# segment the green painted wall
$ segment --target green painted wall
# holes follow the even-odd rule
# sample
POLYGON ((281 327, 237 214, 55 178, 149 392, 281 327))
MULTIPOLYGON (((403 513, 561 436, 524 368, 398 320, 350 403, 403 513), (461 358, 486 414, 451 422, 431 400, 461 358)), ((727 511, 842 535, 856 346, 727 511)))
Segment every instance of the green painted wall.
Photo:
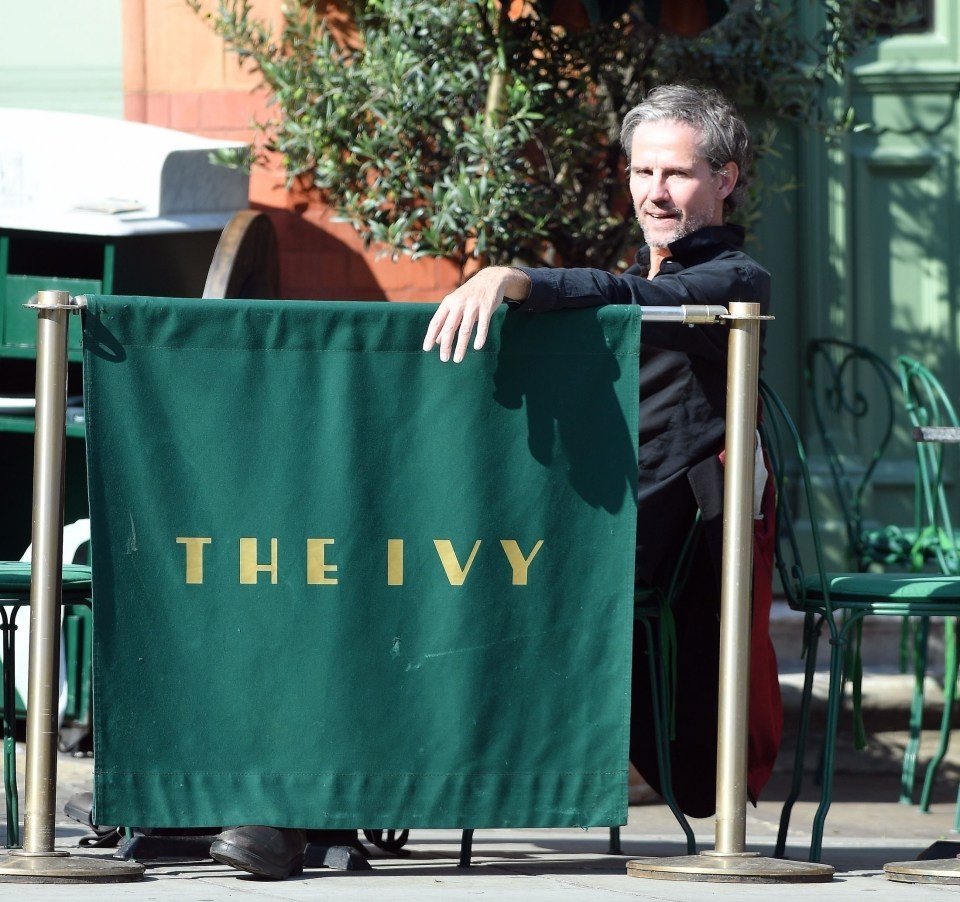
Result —
POLYGON ((881 43, 870 59, 856 69, 850 88, 850 102, 861 117, 873 119, 875 126, 850 138, 847 159, 837 158, 837 178, 847 186, 844 218, 841 222, 844 254, 835 254, 835 265, 847 271, 847 289, 837 318, 849 332, 881 350, 917 356, 933 367, 948 385, 960 387, 960 344, 958 340, 957 261, 960 140, 957 117, 957 98, 960 91, 960 8, 951 0, 937 2, 934 33, 893 38, 881 43))
POLYGON ((45 109, 121 118, 123 113, 121 0, 30 0, 24 3, 7 0, 0 7, 0 106, 45 109))
MULTIPOLYGON (((766 376, 798 416, 817 468, 815 432, 802 383, 802 351, 809 338, 830 336, 866 344, 892 363, 902 353, 924 360, 960 401, 960 261, 955 249, 960 245, 960 124, 957 117, 960 92, 960 5, 954 0, 934 0, 934 25, 930 33, 887 37, 858 60, 847 82, 828 98, 838 114, 851 107, 860 121, 873 124, 837 140, 811 135, 783 135, 785 155, 770 164, 769 179, 781 185, 792 177, 800 187, 786 199, 768 198, 752 249, 774 274, 774 311, 778 319, 768 329, 766 376)), ((907 427, 899 428, 895 445, 879 474, 874 503, 878 517, 894 522, 912 521, 914 450, 907 427)), ((816 35, 819 24, 810 15, 811 3, 797 6, 805 34, 816 35)), ((862 453, 872 452, 869 430, 861 437, 862 453)))

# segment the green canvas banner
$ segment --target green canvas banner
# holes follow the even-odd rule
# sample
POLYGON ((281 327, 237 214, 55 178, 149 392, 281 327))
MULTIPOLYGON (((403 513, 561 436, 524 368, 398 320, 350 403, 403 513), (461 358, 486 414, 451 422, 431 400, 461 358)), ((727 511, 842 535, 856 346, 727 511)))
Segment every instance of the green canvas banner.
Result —
POLYGON ((639 309, 624 307, 536 316, 498 312, 487 347, 455 366, 419 349, 434 306, 412 303, 240 301, 90 296, 84 318, 84 379, 94 587, 95 822, 158 827, 251 824, 349 829, 615 825, 626 823, 629 685, 636 505, 639 309))

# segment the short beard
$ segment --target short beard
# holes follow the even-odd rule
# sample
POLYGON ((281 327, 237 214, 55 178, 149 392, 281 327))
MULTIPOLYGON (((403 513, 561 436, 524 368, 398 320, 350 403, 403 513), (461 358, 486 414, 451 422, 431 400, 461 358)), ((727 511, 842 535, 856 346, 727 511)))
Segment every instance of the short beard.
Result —
POLYGON ((646 231, 643 229, 644 239, 647 246, 651 248, 667 248, 674 238, 669 240, 661 239, 653 239, 647 236, 646 231))
POLYGON ((707 225, 707 219, 695 215, 678 222, 673 235, 668 238, 661 237, 651 238, 641 224, 644 240, 649 248, 668 248, 670 244, 698 231, 707 225))

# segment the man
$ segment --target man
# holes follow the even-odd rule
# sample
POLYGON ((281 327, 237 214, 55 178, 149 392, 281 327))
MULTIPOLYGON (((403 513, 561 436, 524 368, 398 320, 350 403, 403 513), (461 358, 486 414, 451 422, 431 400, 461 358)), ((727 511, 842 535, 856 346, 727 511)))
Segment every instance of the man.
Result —
MULTIPOLYGON (((750 160, 750 133, 728 103, 714 91, 676 85, 659 87, 625 117, 620 136, 627 156, 634 208, 646 241, 635 266, 620 276, 596 270, 493 267, 483 270, 442 300, 424 338, 424 351, 439 345, 441 360, 463 361, 475 329, 474 348, 483 347, 493 312, 505 301, 522 313, 623 302, 671 307, 689 303, 725 305, 734 300, 759 302, 764 313, 769 305, 770 275, 742 251, 743 230, 723 222, 742 196, 750 160)), ((698 509, 703 510, 704 538, 696 547, 684 592, 675 604, 678 644, 677 713, 673 760, 676 795, 685 812, 705 817, 714 811, 715 775, 722 471, 718 454, 723 449, 727 331, 719 327, 691 328, 652 324, 642 328, 639 484, 636 581, 639 586, 665 586, 698 509)), ((306 832, 261 826, 236 828, 221 834, 210 850, 217 860, 265 877, 282 878, 301 869, 306 832)), ((635 654, 631 759, 655 788, 659 787, 645 662, 635 654)))
MULTIPOLYGON (((744 195, 752 142, 746 125, 718 92, 697 87, 669 85, 653 89, 644 101, 626 115, 621 130, 634 209, 646 242, 634 266, 621 276, 590 269, 486 268, 442 300, 422 344, 426 352, 438 345, 441 360, 463 361, 475 329, 474 349, 484 346, 492 314, 504 302, 520 313, 619 303, 666 306, 754 301, 767 314, 770 300, 770 275, 742 251, 743 230, 724 221, 744 195)), ((699 509, 704 524, 686 574, 686 584, 673 604, 678 648, 672 769, 675 794, 682 810, 693 816, 710 816, 714 811, 722 525, 722 468, 728 331, 718 327, 685 327, 664 323, 642 325, 640 361, 640 420, 636 583, 639 589, 655 587, 665 591, 699 509)), ((754 798, 769 775, 779 742, 780 707, 774 658, 765 627, 770 588, 757 605, 752 694, 750 791, 754 798)), ((631 761, 654 788, 660 787, 642 640, 635 634, 631 761)))

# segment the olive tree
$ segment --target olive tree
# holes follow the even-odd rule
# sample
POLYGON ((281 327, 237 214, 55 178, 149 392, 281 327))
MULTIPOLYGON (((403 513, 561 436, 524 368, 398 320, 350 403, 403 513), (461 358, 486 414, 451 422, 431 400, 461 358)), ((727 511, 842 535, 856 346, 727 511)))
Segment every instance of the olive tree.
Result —
POLYGON ((204 12, 197 0, 188 0, 243 61, 255 69, 272 98, 271 119, 258 123, 254 159, 263 152, 279 153, 289 181, 304 182, 367 242, 399 255, 446 257, 465 265, 471 260, 618 267, 635 238, 618 132, 621 118, 654 85, 678 80, 716 86, 750 116, 757 140, 757 157, 770 151, 776 125, 788 122, 830 133, 851 124, 826 115, 820 87, 843 76, 847 61, 882 29, 906 20, 912 4, 853 0, 732 0, 719 22, 688 38, 662 31, 648 10, 658 4, 595 0, 582 6, 593 15, 588 27, 573 27, 561 18, 556 0, 531 0, 513 17, 510 3, 497 0, 342 0, 339 6, 353 24, 347 32, 328 15, 332 4, 287 0, 278 29, 253 15, 249 0, 221 0, 215 12, 204 12), (796 7, 805 2, 815 6, 824 29, 813 37, 801 35, 796 7))

